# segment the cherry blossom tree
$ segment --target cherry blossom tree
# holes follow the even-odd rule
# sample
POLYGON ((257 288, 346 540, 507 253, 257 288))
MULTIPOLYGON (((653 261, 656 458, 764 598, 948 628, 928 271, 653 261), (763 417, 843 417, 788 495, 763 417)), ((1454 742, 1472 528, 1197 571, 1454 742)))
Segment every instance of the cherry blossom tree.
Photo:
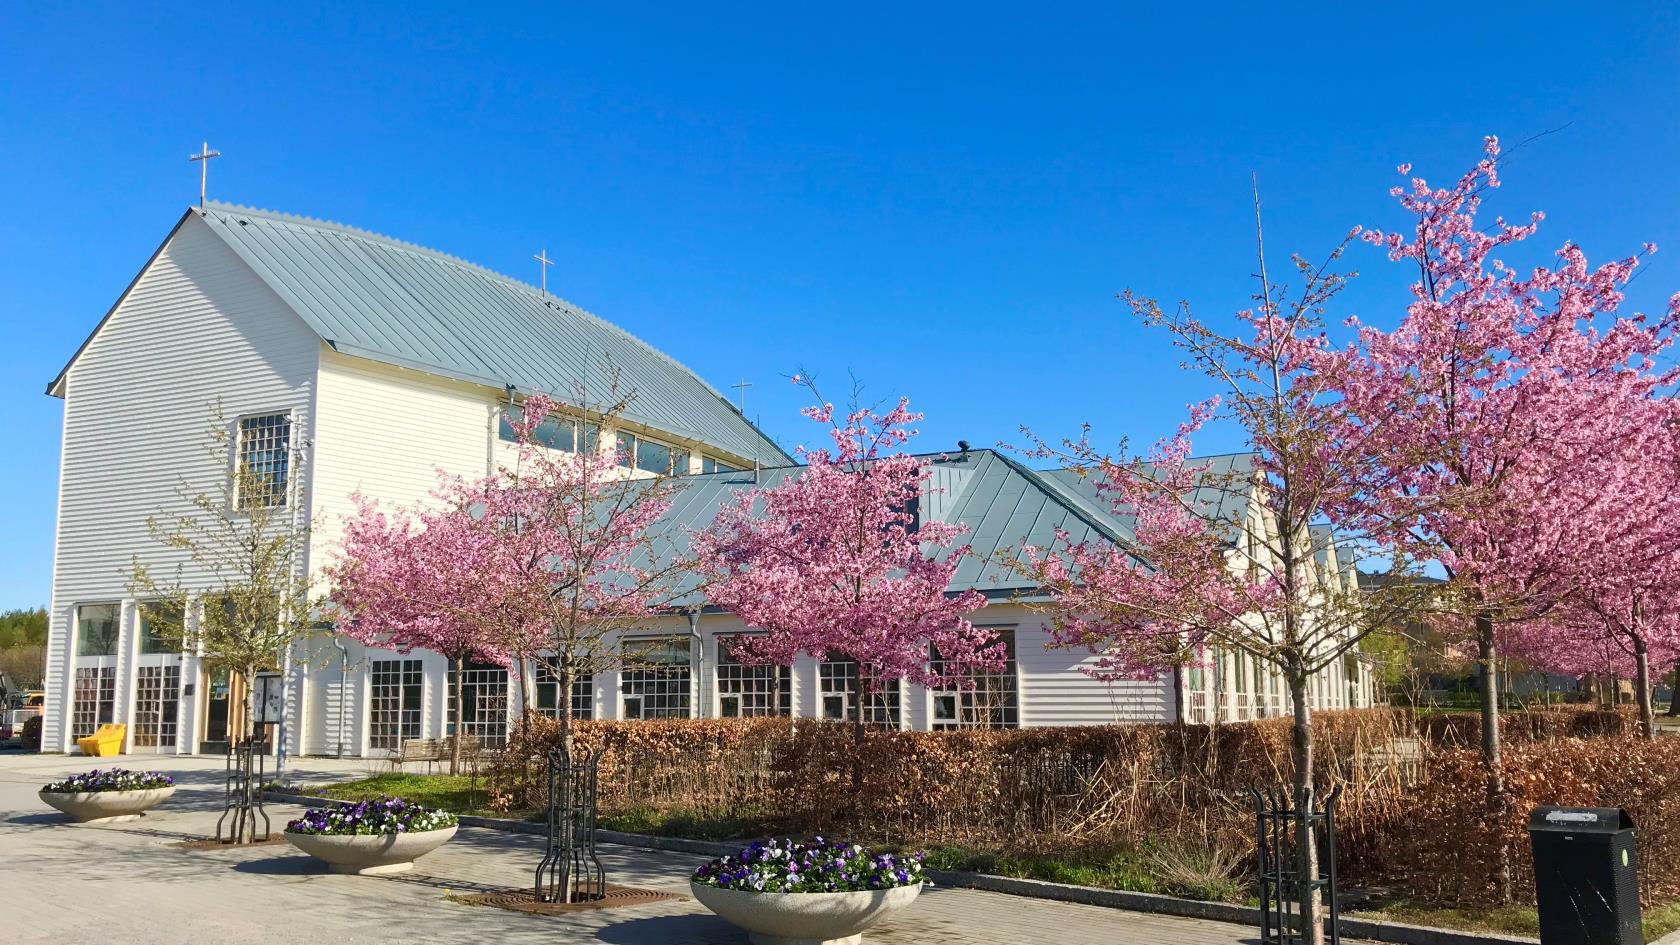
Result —
MULTIPOLYGON (((742 636, 734 645, 737 657, 748 663, 791 665, 801 652, 822 659, 840 657, 857 662, 860 683, 872 692, 887 680, 901 679, 941 689, 972 685, 972 672, 1001 670, 1006 652, 993 633, 974 626, 968 616, 986 606, 986 596, 975 590, 949 591, 951 577, 970 548, 956 544, 966 527, 930 519, 919 512, 932 470, 928 460, 896 451, 914 435, 913 425, 922 418, 903 400, 885 414, 855 405, 841 418, 813 386, 797 377, 821 403, 801 411, 809 419, 827 426, 832 447, 797 450, 806 467, 774 487, 746 490, 721 509, 711 528, 693 536, 694 559, 708 580, 707 599, 764 633, 742 636), (929 644, 938 651, 939 663, 930 665, 929 644)), ((857 737, 864 737, 861 710, 854 720, 857 737)))
POLYGON ((333 600, 349 618, 345 632, 369 644, 430 649, 451 657, 458 673, 469 656, 516 666, 530 659, 545 667, 557 683, 557 716, 567 751, 572 747, 571 693, 579 678, 622 666, 617 633, 661 613, 686 592, 688 564, 672 535, 653 527, 669 508, 670 479, 633 477, 600 431, 617 427, 631 396, 619 396, 615 381, 611 403, 590 408, 587 393, 579 389, 575 404, 564 407, 542 393, 528 397, 512 422, 517 441, 516 459, 476 482, 443 476, 427 508, 388 517, 371 503, 363 503, 347 528, 343 550, 327 575, 334 585, 333 600), (544 432, 563 424, 574 431, 571 448, 551 448, 544 432))
MULTIPOLYGON (((487 557, 506 582, 497 603, 503 637, 513 652, 526 654, 545 667, 557 684, 557 716, 568 752, 572 744, 572 692, 579 679, 626 666, 620 633, 672 609, 696 593, 685 536, 657 524, 671 508, 672 478, 634 476, 618 447, 592 430, 617 428, 634 395, 619 395, 615 380, 610 403, 581 412, 563 407, 543 394, 528 398, 514 427, 518 440, 516 463, 504 467, 479 491, 476 526, 487 546, 487 557), (573 450, 548 448, 538 434, 548 424, 578 424, 573 450)), ((590 403, 582 388, 575 399, 578 404, 590 403)))
MULTIPOLYGON (((1326 525, 1339 548, 1371 547, 1370 537, 1335 513, 1339 496, 1363 483, 1373 459, 1357 442, 1332 443, 1326 435, 1340 408, 1330 378, 1315 368, 1323 351, 1323 312, 1347 281, 1332 269, 1347 241, 1320 266, 1295 258, 1300 285, 1294 292, 1269 280, 1261 238, 1256 308, 1238 313, 1239 332, 1224 334, 1194 316, 1184 304, 1169 313, 1149 298, 1128 292, 1122 296, 1141 323, 1163 330, 1220 391, 1218 397, 1191 408, 1188 422, 1146 456, 1102 452, 1090 443, 1089 432, 1054 446, 1038 439, 1031 453, 1091 475, 1117 515, 1133 519, 1133 534, 1126 543, 1072 542, 1061 532, 1050 548, 1023 547, 1018 565, 1049 598, 1053 637, 1061 645, 1086 647, 1098 655, 1097 675, 1153 679, 1200 659, 1209 645, 1251 654, 1277 670, 1288 689, 1292 715, 1292 759, 1299 876, 1317 876, 1315 827, 1306 813, 1314 807, 1311 678, 1352 653, 1367 634, 1406 622, 1419 605, 1424 589, 1407 579, 1405 555, 1393 556, 1391 579, 1363 592, 1317 560, 1325 548, 1314 530, 1326 525), (1222 470, 1190 459, 1190 438, 1205 422, 1218 419, 1241 430, 1253 448, 1254 464, 1222 470)), ((1322 901, 1313 883, 1302 883, 1301 915, 1321 916, 1322 901)), ((1323 929, 1315 919, 1303 931, 1317 942, 1323 929)))
MULTIPOLYGON (((1653 360, 1669 343, 1677 307, 1655 322, 1617 315, 1636 257, 1590 267, 1580 247, 1565 243, 1553 264, 1522 273, 1493 257, 1532 236, 1543 216, 1516 225, 1501 218, 1485 229, 1476 221, 1484 193, 1499 186, 1499 145, 1489 137, 1484 158, 1450 187, 1435 188, 1419 177, 1392 192, 1416 224, 1406 232, 1365 231, 1363 237, 1419 271, 1404 318, 1392 332, 1360 325, 1358 346, 1322 358, 1315 368, 1334 380, 1343 399, 1334 436, 1379 458, 1369 483, 1345 494, 1341 512, 1446 570, 1449 602, 1474 623, 1482 679, 1483 753, 1491 815, 1503 811, 1497 670, 1500 626, 1537 618, 1570 596, 1573 577, 1593 573, 1578 557, 1600 547, 1616 527, 1616 491, 1595 488, 1578 475, 1610 450, 1641 411, 1625 410, 1668 379, 1652 369, 1653 360)), ((1509 896, 1508 850, 1496 882, 1509 896)))
MULTIPOLYGON (((338 630, 365 645, 406 653, 419 648, 446 656, 458 682, 468 659, 510 664, 501 608, 510 582, 494 563, 494 550, 478 525, 475 504, 480 486, 454 478, 445 478, 433 494, 433 501, 415 509, 393 509, 389 514, 361 495, 356 496, 357 513, 347 522, 340 550, 323 575, 330 587, 329 606, 338 630)), ((451 711, 452 740, 450 774, 459 772, 465 686, 457 684, 451 711)))

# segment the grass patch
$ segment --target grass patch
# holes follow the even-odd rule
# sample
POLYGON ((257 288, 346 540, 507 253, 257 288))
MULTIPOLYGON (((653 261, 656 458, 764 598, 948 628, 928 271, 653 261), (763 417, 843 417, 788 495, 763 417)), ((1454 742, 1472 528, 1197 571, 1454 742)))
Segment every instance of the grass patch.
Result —
MULTIPOLYGON (((1466 931, 1481 931, 1535 937, 1540 933, 1536 907, 1529 906, 1513 906, 1498 908, 1445 908, 1407 902, 1390 903, 1376 910, 1352 912, 1350 916, 1385 920, 1417 925, 1466 931)), ((1680 901, 1659 905, 1642 911, 1644 939, 1650 942, 1680 928, 1680 901)))
POLYGON ((363 779, 304 789, 309 793, 324 797, 355 802, 396 796, 412 802, 461 814, 475 814, 487 816, 511 816, 507 813, 491 811, 486 806, 488 799, 481 783, 475 791, 470 778, 459 776, 392 772, 377 774, 363 779))
POLYGON ((668 812, 649 807, 640 807, 628 811, 597 814, 597 824, 600 828, 622 832, 710 841, 753 838, 756 820, 728 817, 706 818, 679 812, 668 812))

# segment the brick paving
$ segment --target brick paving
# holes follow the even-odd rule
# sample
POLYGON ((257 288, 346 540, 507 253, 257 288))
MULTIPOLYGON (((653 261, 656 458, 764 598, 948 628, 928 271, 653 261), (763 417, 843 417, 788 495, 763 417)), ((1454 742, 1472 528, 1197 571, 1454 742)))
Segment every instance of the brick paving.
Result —
MULTIPOLYGON (((540 853, 537 836, 463 827, 454 841, 417 863, 416 872, 383 878, 327 875, 318 863, 285 845, 194 851, 178 844, 211 833, 218 812, 220 767, 214 759, 123 757, 120 766, 172 771, 181 783, 176 795, 142 821, 100 826, 69 826, 34 795, 40 783, 97 765, 80 757, 0 755, 0 926, 8 943, 57 943, 61 945, 318 942, 340 945, 465 942, 504 945, 598 942, 622 945, 740 945, 745 936, 688 899, 557 917, 528 915, 458 902, 460 895, 526 885, 540 853)), ((1050 941, 1072 945, 1219 945, 1254 941, 1254 929, 1217 922, 1154 915, 963 889, 939 888, 925 893, 912 908, 864 936, 876 945, 983 945, 1050 941)), ((686 877, 702 857, 605 845, 602 855, 613 881, 675 893, 686 891, 686 877)), ((362 763, 307 760, 297 766, 305 781, 363 777, 372 770, 362 763)), ((276 830, 299 808, 272 804, 276 830)))

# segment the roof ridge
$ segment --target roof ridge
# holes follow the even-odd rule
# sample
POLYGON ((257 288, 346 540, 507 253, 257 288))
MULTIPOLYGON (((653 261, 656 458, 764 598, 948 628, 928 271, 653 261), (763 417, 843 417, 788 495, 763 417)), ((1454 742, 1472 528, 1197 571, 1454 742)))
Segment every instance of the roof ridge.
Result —
MULTIPOLYGON (((697 373, 661 349, 626 329, 558 295, 544 292, 537 287, 504 273, 448 252, 338 221, 234 203, 206 200, 205 209, 214 209, 226 213, 256 216, 291 225, 303 226, 382 243, 397 249, 434 258, 498 280, 545 304, 554 303, 571 314, 591 320, 642 345, 655 355, 699 382, 703 388, 733 410, 733 405, 714 387, 697 373)), ((771 439, 760 430, 760 436, 771 439)))

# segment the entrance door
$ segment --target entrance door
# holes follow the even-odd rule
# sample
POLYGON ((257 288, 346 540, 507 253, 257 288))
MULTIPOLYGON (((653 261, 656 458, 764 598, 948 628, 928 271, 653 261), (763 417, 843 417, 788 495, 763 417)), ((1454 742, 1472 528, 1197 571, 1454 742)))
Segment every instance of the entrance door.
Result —
POLYGON ((176 751, 179 711, 180 669, 178 662, 164 665, 144 665, 137 668, 137 680, 133 747, 136 752, 172 753, 176 751))
POLYGON ((221 667, 206 671, 205 702, 205 732, 199 748, 200 753, 227 754, 230 746, 229 734, 231 720, 231 675, 227 668, 221 667))

